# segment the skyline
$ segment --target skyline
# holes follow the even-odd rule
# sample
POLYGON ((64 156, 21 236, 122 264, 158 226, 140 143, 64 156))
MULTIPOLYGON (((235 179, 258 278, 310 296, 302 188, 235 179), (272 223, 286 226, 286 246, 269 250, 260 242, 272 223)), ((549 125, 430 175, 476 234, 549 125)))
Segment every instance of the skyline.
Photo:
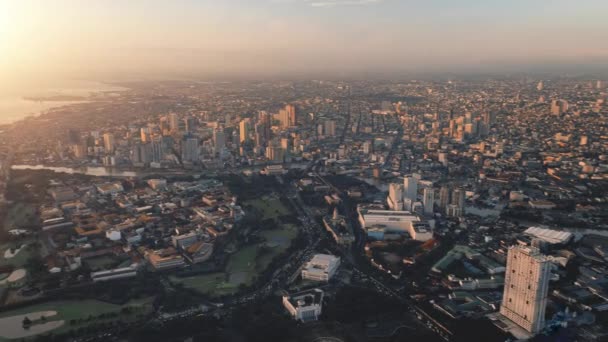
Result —
POLYGON ((608 25, 601 16, 608 8, 608 3, 595 0, 574 3, 567 1, 512 1, 508 2, 469 0, 456 4, 441 0, 426 2, 383 0, 262 0, 253 3, 241 0, 215 1, 132 1, 127 4, 119 1, 91 1, 86 3, 67 0, 51 3, 34 0, 19 1, 0 0, 0 46, 3 53, 0 70, 13 85, 33 80, 38 82, 59 77, 128 77, 227 76, 246 76, 307 75, 412 72, 457 72, 537 70, 589 67, 605 70, 608 48, 599 43, 608 37, 608 25))

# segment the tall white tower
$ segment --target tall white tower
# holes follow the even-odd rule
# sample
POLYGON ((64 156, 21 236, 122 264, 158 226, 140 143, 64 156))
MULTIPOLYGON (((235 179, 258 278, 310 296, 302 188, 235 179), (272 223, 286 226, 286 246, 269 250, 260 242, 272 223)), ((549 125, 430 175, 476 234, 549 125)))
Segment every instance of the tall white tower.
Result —
POLYGON ((500 310, 501 314, 524 329, 533 334, 540 332, 544 328, 545 322, 545 312, 547 301, 548 288, 550 275, 550 261, 534 247, 514 246, 509 249, 505 277, 505 284, 503 298, 500 310))

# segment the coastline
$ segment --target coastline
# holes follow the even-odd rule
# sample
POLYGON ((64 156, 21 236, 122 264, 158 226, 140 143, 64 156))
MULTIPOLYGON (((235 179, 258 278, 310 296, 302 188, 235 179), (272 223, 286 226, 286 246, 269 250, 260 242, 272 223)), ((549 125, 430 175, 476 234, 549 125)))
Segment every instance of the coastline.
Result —
POLYGON ((10 94, 0 94, 0 126, 6 126, 11 125, 28 118, 41 116, 49 111, 76 104, 90 103, 95 100, 96 95, 102 94, 122 92, 130 90, 130 88, 114 83, 109 82, 87 81, 68 81, 61 85, 48 87, 41 89, 36 89, 35 87, 31 90, 10 94))

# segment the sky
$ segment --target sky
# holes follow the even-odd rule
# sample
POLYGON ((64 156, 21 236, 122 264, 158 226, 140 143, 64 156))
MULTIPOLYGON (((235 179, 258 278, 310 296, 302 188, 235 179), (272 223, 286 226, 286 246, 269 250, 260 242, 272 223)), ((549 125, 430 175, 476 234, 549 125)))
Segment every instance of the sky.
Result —
POLYGON ((0 0, 0 89, 33 80, 39 81, 67 76, 80 77, 165 77, 191 75, 310 75, 412 71, 431 71, 488 70, 517 66, 605 63, 608 59, 608 1, 604 0, 168 0, 0 0))

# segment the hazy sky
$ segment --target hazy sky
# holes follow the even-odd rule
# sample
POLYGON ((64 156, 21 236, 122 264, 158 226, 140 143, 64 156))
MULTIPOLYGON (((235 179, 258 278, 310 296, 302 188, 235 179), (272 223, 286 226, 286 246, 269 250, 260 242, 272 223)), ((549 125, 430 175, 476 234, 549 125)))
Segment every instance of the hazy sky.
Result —
POLYGON ((405 70, 454 70, 488 66, 553 63, 584 63, 608 60, 608 0, 165 0, 0 0, 0 74, 10 80, 51 77, 58 74, 83 75, 124 73, 128 75, 191 73, 233 74, 238 73, 324 72, 334 70, 342 72, 405 70))

